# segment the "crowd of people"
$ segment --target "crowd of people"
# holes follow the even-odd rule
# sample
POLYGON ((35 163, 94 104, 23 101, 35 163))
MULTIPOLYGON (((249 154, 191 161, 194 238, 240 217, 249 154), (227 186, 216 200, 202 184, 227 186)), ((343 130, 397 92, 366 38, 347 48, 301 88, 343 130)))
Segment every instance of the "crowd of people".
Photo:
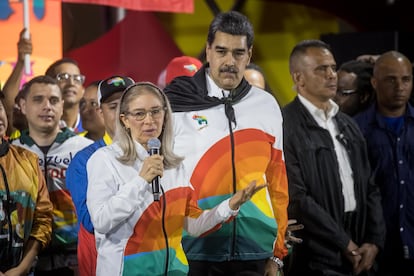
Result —
POLYGON ((20 87, 25 55, 32 52, 31 40, 20 34, 17 62, 0 95, 0 275, 68 276, 119 275, 173 275, 210 276, 229 275, 402 276, 414 274, 414 108, 410 101, 413 86, 412 63, 403 53, 392 51, 373 56, 361 56, 337 66, 333 52, 329 45, 318 39, 302 40, 294 46, 289 57, 289 70, 297 95, 287 106, 279 106, 260 66, 252 62, 254 35, 253 26, 247 17, 237 11, 216 14, 208 28, 204 62, 194 57, 182 56, 171 59, 156 84, 116 74, 86 83, 77 61, 64 57, 50 65, 44 75, 36 76, 20 87))

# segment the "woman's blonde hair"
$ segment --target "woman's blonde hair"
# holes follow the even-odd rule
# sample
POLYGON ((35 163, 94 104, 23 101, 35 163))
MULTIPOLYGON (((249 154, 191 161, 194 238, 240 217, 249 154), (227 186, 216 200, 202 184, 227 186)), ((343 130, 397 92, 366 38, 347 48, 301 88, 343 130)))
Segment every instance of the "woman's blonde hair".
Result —
POLYGON ((153 94, 159 99, 165 111, 162 131, 159 138, 161 142, 160 154, 164 157, 164 165, 166 169, 177 167, 183 159, 175 154, 172 149, 173 145, 173 135, 172 112, 171 107, 167 98, 160 88, 150 82, 138 82, 125 89, 121 98, 119 108, 117 114, 115 139, 124 153, 117 159, 122 163, 127 164, 133 164, 139 157, 136 150, 134 141, 131 135, 130 130, 126 128, 121 119, 120 115, 123 114, 125 115, 129 112, 128 107, 129 103, 138 97, 144 94, 153 94))

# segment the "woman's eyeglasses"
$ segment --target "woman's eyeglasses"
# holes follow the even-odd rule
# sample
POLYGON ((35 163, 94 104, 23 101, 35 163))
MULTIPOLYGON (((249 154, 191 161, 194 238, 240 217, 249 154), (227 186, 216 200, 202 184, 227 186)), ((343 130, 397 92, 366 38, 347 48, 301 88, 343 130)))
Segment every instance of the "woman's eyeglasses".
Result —
POLYGON ((148 113, 153 119, 158 119, 162 117, 164 113, 165 109, 164 107, 157 107, 159 108, 154 108, 150 110, 138 110, 134 112, 129 112, 125 113, 125 115, 129 115, 133 117, 134 117, 135 120, 140 121, 144 120, 147 116, 148 113))

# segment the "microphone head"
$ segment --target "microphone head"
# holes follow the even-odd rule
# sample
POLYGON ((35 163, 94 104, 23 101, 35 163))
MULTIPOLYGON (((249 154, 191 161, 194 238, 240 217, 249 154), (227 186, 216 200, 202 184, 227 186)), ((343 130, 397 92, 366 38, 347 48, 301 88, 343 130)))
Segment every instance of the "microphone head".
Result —
POLYGON ((150 138, 147 143, 148 148, 151 149, 159 149, 161 147, 161 143, 159 139, 154 137, 155 138, 150 138))

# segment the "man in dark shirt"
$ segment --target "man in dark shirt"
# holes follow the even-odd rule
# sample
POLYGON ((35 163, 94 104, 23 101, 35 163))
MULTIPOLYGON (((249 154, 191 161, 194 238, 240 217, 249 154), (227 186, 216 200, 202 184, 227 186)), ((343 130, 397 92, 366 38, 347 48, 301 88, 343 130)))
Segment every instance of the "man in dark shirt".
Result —
POLYGON ((338 105, 331 99, 336 95, 337 83, 336 62, 327 44, 318 40, 305 40, 295 46, 290 57, 290 72, 298 94, 294 101, 283 108, 284 124, 284 145, 286 165, 289 184, 289 216, 297 219, 305 227, 296 235, 304 241, 294 247, 288 272, 289 276, 311 275, 316 276, 328 275, 332 276, 371 275, 377 253, 382 248, 385 236, 385 227, 382 215, 379 190, 375 183, 370 182, 371 173, 364 139, 357 126, 350 117, 340 111, 338 105))
POLYGON ((387 233, 384 251, 380 261, 380 275, 413 275, 414 271, 414 138, 414 109, 409 100, 412 89, 412 65, 407 57, 397 51, 390 51, 381 55, 375 63, 374 74, 371 82, 376 92, 376 102, 369 109, 355 117, 366 139, 371 166, 374 173, 375 181, 380 187, 382 198, 382 206, 387 229, 387 233))

